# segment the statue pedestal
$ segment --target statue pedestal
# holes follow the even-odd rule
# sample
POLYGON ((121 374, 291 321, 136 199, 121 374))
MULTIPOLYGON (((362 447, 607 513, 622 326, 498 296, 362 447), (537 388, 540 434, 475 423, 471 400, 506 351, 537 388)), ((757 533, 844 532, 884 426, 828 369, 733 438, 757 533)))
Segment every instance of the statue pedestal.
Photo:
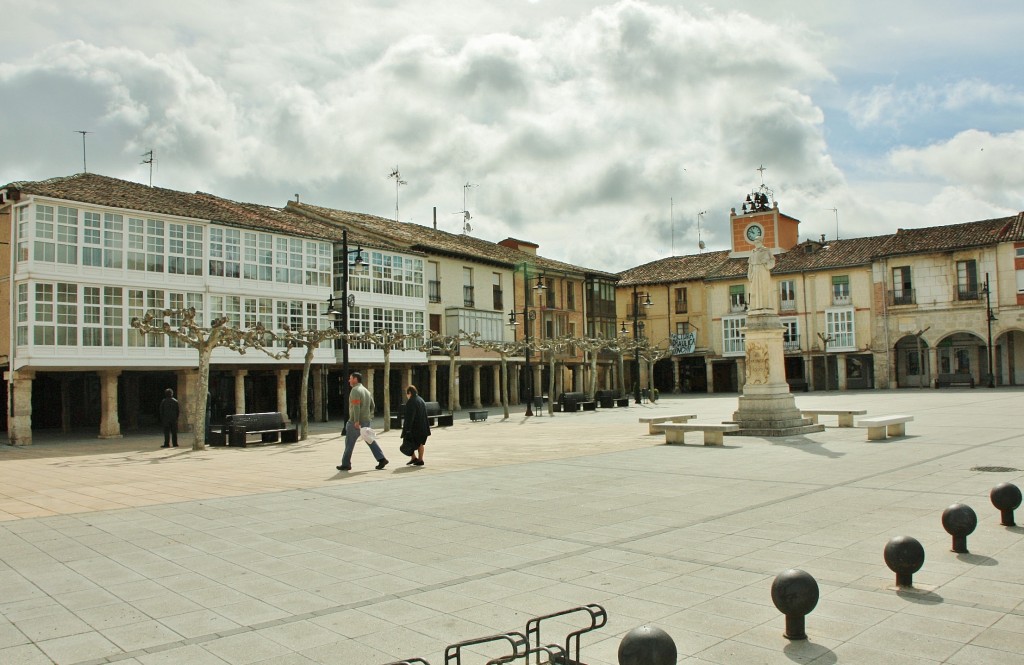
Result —
POLYGON ((784 330, 775 311, 770 309, 748 311, 745 333, 746 363, 746 382, 739 400, 739 409, 733 413, 733 422, 740 426, 740 431, 730 434, 767 437, 796 435, 824 431, 824 426, 802 417, 785 377, 785 367, 783 338, 784 330))

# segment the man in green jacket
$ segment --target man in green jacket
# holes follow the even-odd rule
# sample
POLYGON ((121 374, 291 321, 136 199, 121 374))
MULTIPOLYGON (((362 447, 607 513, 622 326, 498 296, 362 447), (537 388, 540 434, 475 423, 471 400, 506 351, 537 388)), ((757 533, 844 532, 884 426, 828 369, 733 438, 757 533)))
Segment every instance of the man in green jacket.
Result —
MULTIPOLYGON (((361 383, 362 375, 357 372, 352 372, 348 378, 351 389, 349 397, 349 419, 346 424, 345 439, 345 447, 341 464, 336 467, 339 471, 351 471, 351 459, 356 441, 360 436, 361 429, 370 427, 375 408, 372 395, 361 383)), ((375 439, 367 443, 373 455, 377 462, 376 469, 381 470, 389 463, 375 439)))

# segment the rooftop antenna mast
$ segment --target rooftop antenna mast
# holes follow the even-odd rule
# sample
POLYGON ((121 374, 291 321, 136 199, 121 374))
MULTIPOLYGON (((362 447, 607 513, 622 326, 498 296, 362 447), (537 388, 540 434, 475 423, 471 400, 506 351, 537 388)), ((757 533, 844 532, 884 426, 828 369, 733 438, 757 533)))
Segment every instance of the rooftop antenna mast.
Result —
POLYGON ((151 148, 150 150, 140 156, 144 158, 141 164, 149 164, 149 187, 152 188, 153 162, 154 162, 153 151, 151 148))
POLYGON ((838 209, 834 207, 826 210, 830 210, 834 213, 836 222, 836 240, 840 239, 839 238, 839 224, 838 209))
POLYGON ((394 178, 396 182, 396 198, 395 221, 399 221, 399 187, 408 184, 407 181, 402 180, 400 172, 397 165, 394 170, 389 174, 388 178, 394 178))
POLYGON ((675 255, 674 248, 674 201, 672 197, 670 197, 670 215, 671 237, 671 255, 674 256, 675 255))
POLYGON ((704 242, 701 238, 701 223, 702 217, 708 212, 705 210, 698 212, 697 217, 698 243, 699 252, 702 252, 706 246, 704 242))
POLYGON ((463 186, 464 192, 464 204, 462 210, 451 214, 459 214, 463 215, 463 234, 469 234, 472 230, 472 225, 469 223, 472 217, 467 207, 467 193, 469 188, 478 186, 467 181, 463 186))
POLYGON ((84 130, 72 130, 76 133, 80 133, 82 136, 83 163, 83 173, 87 173, 86 152, 86 134, 94 132, 84 130))

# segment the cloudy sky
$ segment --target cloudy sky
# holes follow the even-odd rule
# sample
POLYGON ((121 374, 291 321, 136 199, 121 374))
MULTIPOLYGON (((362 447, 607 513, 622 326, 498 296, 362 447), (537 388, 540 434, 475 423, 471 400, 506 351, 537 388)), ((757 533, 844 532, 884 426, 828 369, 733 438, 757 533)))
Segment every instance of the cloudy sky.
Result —
POLYGON ((546 256, 613 272, 661 257, 697 252, 698 231, 709 249, 726 248, 729 210, 761 184, 761 172, 783 211, 800 219, 802 237, 851 237, 1008 215, 1024 209, 1024 83, 1021 65, 1024 4, 1016 0, 959 1, 655 0, 367 0, 111 2, 107 0, 0 0, 6 27, 0 46, 0 183, 69 175, 83 170, 81 129, 86 131, 88 171, 146 183, 150 175, 141 155, 154 151, 153 185, 278 206, 298 194, 304 202, 395 218, 431 225, 435 205, 439 229, 461 232, 464 206, 471 212, 472 235, 495 241, 510 236, 537 242, 546 256), (404 185, 389 176, 397 167, 404 185))

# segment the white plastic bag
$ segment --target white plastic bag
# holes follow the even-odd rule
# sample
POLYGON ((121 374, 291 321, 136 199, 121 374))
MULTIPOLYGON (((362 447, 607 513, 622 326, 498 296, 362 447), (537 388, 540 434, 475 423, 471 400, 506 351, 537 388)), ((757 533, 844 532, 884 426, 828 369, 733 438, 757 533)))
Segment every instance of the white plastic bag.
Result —
POLYGON ((368 444, 374 442, 376 438, 374 430, 370 427, 365 427, 360 430, 360 437, 362 441, 368 444))

